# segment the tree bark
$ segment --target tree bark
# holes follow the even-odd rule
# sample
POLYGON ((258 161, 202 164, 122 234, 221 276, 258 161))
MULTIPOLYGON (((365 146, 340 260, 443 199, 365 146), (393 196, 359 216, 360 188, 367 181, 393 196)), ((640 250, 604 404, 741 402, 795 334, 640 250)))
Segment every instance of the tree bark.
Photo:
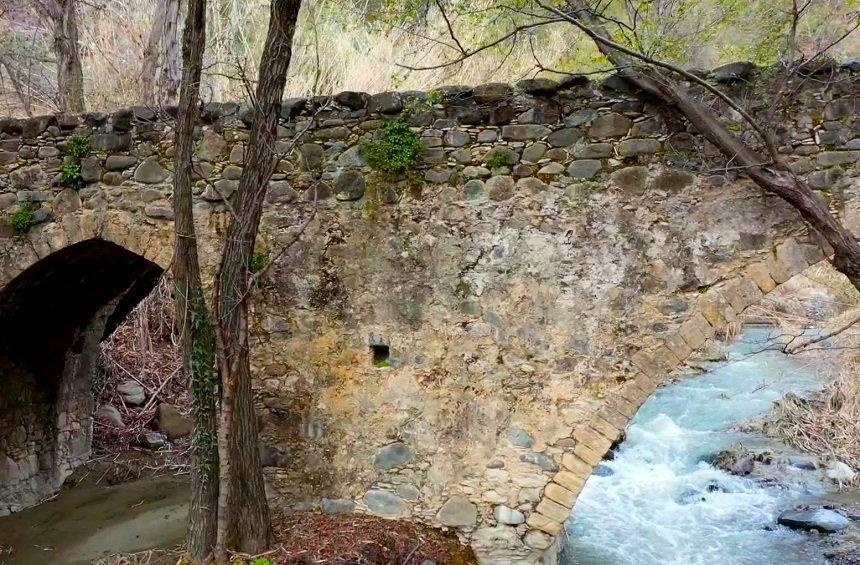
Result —
POLYGON ((36 8, 53 26, 53 45, 57 61, 58 106, 62 112, 69 112, 80 113, 85 111, 82 67, 79 50, 77 20, 75 8, 75 0, 37 0, 34 4, 36 8))
MULTIPOLYGON (((622 51, 612 42, 597 16, 587 8, 582 0, 570 0, 571 12, 565 13, 566 19, 584 31, 592 38, 598 48, 619 70, 622 75, 635 86, 674 107, 705 137, 762 189, 781 198, 795 208, 806 223, 823 237, 833 250, 832 264, 849 279, 853 286, 860 290, 860 243, 830 212, 824 199, 804 181, 793 174, 775 151, 769 151, 768 157, 763 157, 743 142, 719 121, 713 110, 685 92, 680 84, 646 65, 631 65, 630 54, 622 51)), ((772 146, 772 141, 764 134, 764 144, 772 146)), ((757 131, 764 130, 753 124, 757 131)))
POLYGON ((193 563, 202 563, 213 551, 216 535, 216 515, 218 495, 218 460, 216 446, 214 331, 205 302, 201 279, 192 203, 192 170, 193 134, 199 111, 199 90, 205 39, 205 16, 206 0, 189 0, 183 42, 184 79, 181 85, 175 143, 175 158, 173 192, 175 222, 175 247, 173 265, 177 319, 180 326, 181 348, 189 388, 192 394, 192 408, 195 421, 191 470, 191 495, 187 536, 187 553, 193 563))
POLYGON ((161 76, 161 91, 162 97, 160 101, 163 106, 176 104, 178 92, 180 87, 181 73, 180 63, 179 20, 180 0, 166 0, 167 6, 163 37, 163 58, 161 76))
POLYGON ((144 51, 140 80, 140 102, 145 106, 154 106, 156 99, 156 83, 158 75, 158 56, 165 16, 166 8, 166 0, 160 0, 156 5, 147 45, 144 51))
POLYGON ((260 64, 258 85, 253 102, 254 113, 244 167, 234 207, 235 213, 228 228, 215 287, 215 305, 217 316, 219 370, 221 374, 222 394, 218 441, 221 470, 216 558, 224 559, 228 544, 235 543, 237 549, 253 554, 263 552, 270 542, 271 527, 260 461, 256 420, 252 397, 248 338, 248 326, 250 262, 259 227, 268 182, 277 164, 275 145, 282 98, 292 54, 292 41, 302 0, 272 0, 269 26, 260 64))
POLYGON ((179 41, 178 27, 180 0, 158 0, 147 45, 144 53, 141 75, 140 96, 142 104, 149 106, 175 104, 180 84, 179 41))

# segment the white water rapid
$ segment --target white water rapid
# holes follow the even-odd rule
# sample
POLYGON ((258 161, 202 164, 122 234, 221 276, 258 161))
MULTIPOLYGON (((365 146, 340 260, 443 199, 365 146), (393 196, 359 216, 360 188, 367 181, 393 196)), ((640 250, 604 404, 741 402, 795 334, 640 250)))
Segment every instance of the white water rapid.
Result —
POLYGON ((751 355, 765 347, 773 330, 760 328, 748 328, 728 350, 730 361, 716 364, 708 373, 680 380, 658 389, 636 414, 613 460, 604 461, 587 482, 566 525, 567 537, 559 562, 570 565, 666 565, 671 564, 734 565, 761 564, 806 565, 823 563, 820 536, 799 532, 777 525, 777 516, 786 509, 805 502, 815 502, 822 494, 821 489, 807 484, 767 484, 753 478, 734 476, 707 464, 708 457, 739 443, 756 451, 766 449, 777 454, 792 454, 787 447, 762 437, 732 430, 733 424, 766 412, 775 400, 788 391, 803 395, 822 386, 819 368, 771 350, 751 355))

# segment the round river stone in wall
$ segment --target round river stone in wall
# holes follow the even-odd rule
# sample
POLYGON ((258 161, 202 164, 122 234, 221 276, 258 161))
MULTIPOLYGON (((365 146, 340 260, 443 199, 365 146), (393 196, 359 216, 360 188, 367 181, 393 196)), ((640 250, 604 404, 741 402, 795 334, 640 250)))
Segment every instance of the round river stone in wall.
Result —
POLYGON ((601 161, 594 159, 584 159, 571 162, 568 168, 568 175, 576 179, 589 179, 596 175, 600 171, 602 166, 601 161))
POLYGON ((523 513, 518 510, 509 507, 505 505, 500 505, 495 508, 493 513, 496 520, 499 524, 514 525, 522 524, 525 520, 523 513))
POLYGON ((404 500, 388 491, 378 490, 368 490, 364 496, 364 501, 369 511, 373 514, 386 518, 401 518, 409 515, 410 511, 409 507, 404 500))
POLYGON ((519 426, 513 425, 508 428, 507 433, 508 440, 513 446, 529 448, 534 444, 534 438, 519 426))
POLYGON ((136 164, 138 161, 136 157, 129 155, 111 155, 106 158, 105 167, 109 171, 117 171, 126 169, 136 164))
POLYGON ((157 157, 153 156, 148 158, 139 165, 135 171, 134 178, 138 182, 150 184, 156 184, 165 180, 169 175, 168 171, 163 168, 158 161, 157 157))
POLYGON ((412 453, 409 447, 405 444, 401 442, 395 442, 380 449, 376 454, 374 460, 374 464, 375 468, 384 470, 391 469, 402 466, 412 459, 412 453))
POLYGON ((338 200, 346 201, 357 200, 361 198, 364 194, 366 182, 363 176, 359 172, 352 170, 346 170, 339 173, 336 177, 334 181, 336 196, 338 200))
POLYGON ((459 527, 469 527, 475 524, 477 517, 477 507, 464 496, 457 495, 452 497, 442 506, 437 514, 437 518, 444 526, 459 527))

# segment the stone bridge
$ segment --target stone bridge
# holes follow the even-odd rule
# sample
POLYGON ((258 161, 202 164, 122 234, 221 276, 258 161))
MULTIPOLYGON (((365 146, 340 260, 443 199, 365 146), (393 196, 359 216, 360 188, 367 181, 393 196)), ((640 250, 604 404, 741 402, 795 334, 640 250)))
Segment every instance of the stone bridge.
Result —
MULTIPOLYGON (((288 455, 266 470, 275 505, 405 518, 454 529, 489 563, 553 561, 554 542, 592 469, 618 439, 637 408, 668 374, 763 296, 828 252, 786 204, 757 190, 675 115, 636 96, 616 81, 556 83, 538 78, 512 86, 446 87, 430 93, 342 93, 332 97, 286 100, 278 149, 285 154, 271 182, 257 250, 274 263, 254 291, 252 356, 264 443, 288 455), (421 136, 421 163, 400 177, 387 175, 366 163, 366 146, 386 120, 399 117, 421 136)), ((171 158, 173 132, 170 109, 133 108, 112 113, 0 120, 0 295, 0 514, 17 511, 53 493, 90 452, 93 406, 91 386, 99 344, 169 268, 172 253, 171 158)), ((800 85, 789 110, 777 112, 782 151, 852 229, 858 227, 857 166, 860 150, 856 76, 844 72, 834 80, 800 85)), ((248 112, 242 104, 205 105, 195 159, 195 208, 205 272, 212 274, 242 167, 248 112)), ((765 86, 754 81, 726 85, 754 107, 765 86)))

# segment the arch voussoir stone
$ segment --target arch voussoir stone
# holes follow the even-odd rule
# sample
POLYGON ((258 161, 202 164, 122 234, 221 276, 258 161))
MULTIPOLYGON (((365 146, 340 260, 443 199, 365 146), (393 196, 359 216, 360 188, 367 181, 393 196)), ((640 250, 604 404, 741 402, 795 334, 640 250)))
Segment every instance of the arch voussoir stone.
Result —
POLYGON ((740 274, 706 291, 697 302, 698 308, 661 345, 635 353, 630 360, 638 370, 634 376, 608 395, 606 402, 588 422, 573 429, 570 435, 575 443, 571 451, 561 455, 562 470, 555 474, 544 490, 540 501, 526 521, 528 527, 555 537, 561 532, 565 521, 573 510, 577 498, 595 467, 609 451, 640 407, 670 373, 725 328, 728 323, 736 321, 749 308, 762 302, 768 294, 784 283, 824 257, 810 248, 808 252, 795 238, 788 238, 775 247, 775 251, 763 260, 757 260, 744 267, 740 274))

